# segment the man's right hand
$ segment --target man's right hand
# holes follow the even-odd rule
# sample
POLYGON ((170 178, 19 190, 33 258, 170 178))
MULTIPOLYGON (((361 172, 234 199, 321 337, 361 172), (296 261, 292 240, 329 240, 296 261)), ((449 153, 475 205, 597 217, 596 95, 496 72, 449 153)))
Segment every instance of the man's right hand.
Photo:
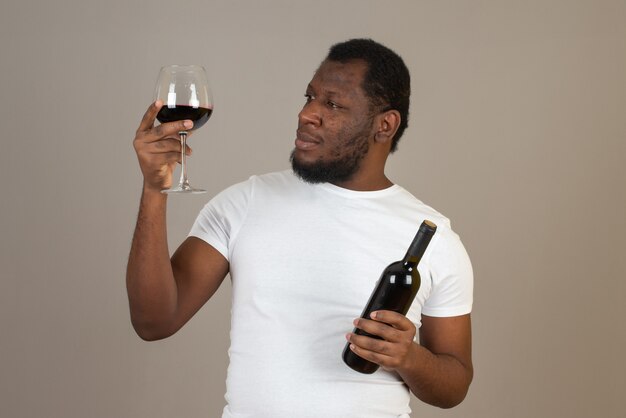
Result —
MULTIPOLYGON (((193 125, 192 121, 184 120, 161 124, 155 127, 154 123, 157 115, 163 104, 159 99, 147 109, 137 130, 133 143, 144 179, 144 191, 158 191, 170 188, 172 184, 172 176, 176 164, 181 162, 181 144, 178 133, 180 131, 189 131, 193 125)), ((192 150, 187 145, 186 154, 191 155, 192 150)))

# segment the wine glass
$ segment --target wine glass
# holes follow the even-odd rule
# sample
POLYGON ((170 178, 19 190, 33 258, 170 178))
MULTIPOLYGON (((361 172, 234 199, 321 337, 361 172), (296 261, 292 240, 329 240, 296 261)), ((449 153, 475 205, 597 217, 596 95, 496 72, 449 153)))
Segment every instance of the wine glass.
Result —
MULTIPOLYGON (((193 131, 205 124, 211 116, 213 109, 213 101, 206 71, 203 67, 196 65, 170 65, 161 68, 156 85, 155 94, 155 100, 160 100, 164 103, 157 116, 158 121, 162 123, 183 120, 193 120, 193 131)), ((162 191, 162 193, 203 193, 207 191, 190 186, 187 176, 185 147, 188 131, 179 131, 181 146, 181 173, 178 185, 162 191)))

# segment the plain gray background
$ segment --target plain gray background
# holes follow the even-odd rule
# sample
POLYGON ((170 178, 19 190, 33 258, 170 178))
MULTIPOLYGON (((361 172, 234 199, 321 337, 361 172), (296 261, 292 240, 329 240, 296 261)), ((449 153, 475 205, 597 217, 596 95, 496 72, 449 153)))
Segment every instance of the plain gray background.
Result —
POLYGON ((143 343, 131 329, 124 283, 125 268, 142 182, 131 143, 140 118, 151 101, 158 69, 165 64, 197 63, 208 68, 216 102, 213 118, 191 138, 190 178, 210 191, 208 195, 170 197, 168 219, 171 250, 183 240, 204 201, 220 190, 251 175, 287 168, 305 87, 331 44, 353 37, 369 36, 397 50, 411 70, 413 92, 410 126, 388 165, 388 176, 449 217, 469 251, 475 269, 474 352, 476 375, 467 400, 458 408, 445 412, 412 400, 413 417, 574 417, 623 417, 622 399, 626 390, 625 264, 626 234, 626 3, 622 1, 261 1, 152 1, 148 2, 44 1, 3 2, 0 14, 0 117, 2 144, 0 327, 0 417, 82 417, 219 417, 224 404, 230 304, 229 281, 184 329, 167 341, 143 343))

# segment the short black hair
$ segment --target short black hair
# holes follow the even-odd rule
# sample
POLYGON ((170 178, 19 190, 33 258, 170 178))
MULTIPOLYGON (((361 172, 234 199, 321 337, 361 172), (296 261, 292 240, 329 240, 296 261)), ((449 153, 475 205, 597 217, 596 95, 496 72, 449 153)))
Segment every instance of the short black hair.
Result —
POLYGON ((408 125, 410 98, 410 75, 408 69, 401 57, 389 48, 370 39, 353 39, 333 45, 329 51, 326 60, 344 63, 353 60, 362 60, 366 62, 367 68, 362 87, 365 93, 370 99, 373 106, 379 111, 396 110, 400 113, 401 119, 398 129, 392 141, 391 152, 397 150, 397 143, 408 125))

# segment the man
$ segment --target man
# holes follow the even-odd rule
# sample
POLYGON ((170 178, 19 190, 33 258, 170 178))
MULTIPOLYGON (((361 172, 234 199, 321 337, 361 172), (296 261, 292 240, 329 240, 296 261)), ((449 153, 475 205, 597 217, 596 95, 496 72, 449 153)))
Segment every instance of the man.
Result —
POLYGON ((446 218, 385 177, 385 163, 407 125, 410 87, 409 73, 399 55, 372 40, 356 39, 333 46, 306 89, 306 102, 298 118, 298 128, 291 160, 293 170, 253 177, 218 194, 201 211, 190 234, 170 259, 166 239, 165 211, 167 197, 159 191, 170 186, 179 150, 177 131, 190 128, 189 120, 152 126, 161 104, 156 102, 145 112, 134 142, 145 181, 128 267, 127 283, 133 327, 144 340, 167 338, 180 329, 215 292, 228 272, 233 284, 232 331, 224 418, 259 417, 409 417, 409 390, 425 402, 442 407, 453 407, 464 399, 472 378, 470 315, 472 300, 472 272, 467 254, 446 218), (423 218, 435 222, 439 227, 420 265, 422 286, 407 316, 388 311, 377 311, 371 319, 357 319, 383 267, 402 257, 423 218), (381 366, 373 375, 362 375, 342 364, 341 353, 347 340, 356 354, 381 366), (383 340, 351 334, 353 325, 383 340), (419 327, 419 344, 415 339, 419 327))

